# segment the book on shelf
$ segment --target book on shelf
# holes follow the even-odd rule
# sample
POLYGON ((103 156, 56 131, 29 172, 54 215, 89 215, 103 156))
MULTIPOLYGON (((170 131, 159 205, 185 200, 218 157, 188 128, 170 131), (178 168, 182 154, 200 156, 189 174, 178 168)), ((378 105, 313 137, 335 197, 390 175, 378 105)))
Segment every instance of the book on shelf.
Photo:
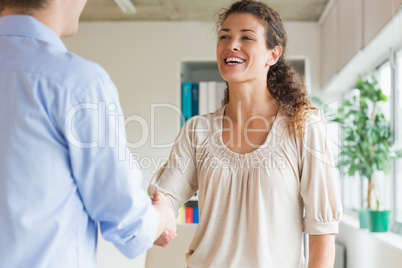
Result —
POLYGON ((199 222, 199 209, 198 207, 194 207, 193 210, 193 222, 194 224, 198 224, 199 222))
POLYGON ((208 81, 204 81, 199 83, 199 114, 204 114, 211 113, 222 107, 221 106, 221 103, 224 97, 224 91, 226 88, 226 82, 208 81))
POLYGON ((192 83, 192 116, 198 115, 199 113, 199 84, 197 83, 192 83))
POLYGON ((185 207, 184 205, 180 208, 179 213, 177 220, 178 223, 184 223, 185 221, 185 207))
POLYGON ((193 208, 191 207, 186 207, 185 210, 185 223, 193 223, 193 208))
POLYGON ((199 113, 200 115, 207 114, 208 112, 208 82, 200 82, 199 85, 199 113))
POLYGON ((182 116, 181 125, 185 125, 184 124, 188 119, 192 117, 192 91, 192 83, 190 82, 182 82, 181 89, 181 98, 182 116))
POLYGON ((199 217, 198 200, 196 200, 194 196, 182 206, 179 211, 178 222, 179 223, 185 223, 189 224, 194 223, 199 223, 199 217))
POLYGON ((215 99, 216 101, 215 105, 215 110, 220 109, 222 106, 222 102, 224 98, 225 88, 226 90, 227 86, 225 82, 216 82, 216 95, 215 99))
POLYGON ((221 108, 221 103, 224 97, 224 92, 226 88, 226 82, 206 81, 198 83, 187 82, 182 82, 181 99, 182 114, 183 114, 181 123, 184 124, 187 120, 193 116, 211 113, 221 108))

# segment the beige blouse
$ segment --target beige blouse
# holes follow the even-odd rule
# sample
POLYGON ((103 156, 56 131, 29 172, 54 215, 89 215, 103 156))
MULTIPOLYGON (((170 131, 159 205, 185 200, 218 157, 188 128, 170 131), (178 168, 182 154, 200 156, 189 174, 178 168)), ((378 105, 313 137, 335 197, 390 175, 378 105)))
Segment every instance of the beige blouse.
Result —
POLYGON ((279 113, 264 144, 251 153, 240 154, 230 151, 222 142, 222 123, 224 107, 214 113, 191 118, 181 130, 173 148, 168 161, 154 176, 148 190, 150 195, 157 191, 166 194, 176 212, 198 190, 200 221, 186 257, 189 268, 208 267, 224 268, 229 267, 245 267, 301 268, 304 262, 302 236, 303 232, 310 234, 329 234, 338 232, 338 222, 343 212, 338 191, 336 170, 331 153, 328 147, 325 124, 316 116, 312 116, 307 124, 305 138, 298 138, 288 132, 284 116, 279 113))

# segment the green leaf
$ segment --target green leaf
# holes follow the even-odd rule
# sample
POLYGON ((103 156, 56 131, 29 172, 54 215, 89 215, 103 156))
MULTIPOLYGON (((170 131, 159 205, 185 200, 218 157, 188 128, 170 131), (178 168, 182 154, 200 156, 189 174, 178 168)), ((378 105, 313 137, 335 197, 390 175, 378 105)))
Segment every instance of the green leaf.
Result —
POLYGON ((344 106, 352 106, 353 104, 348 100, 344 100, 343 103, 344 106))

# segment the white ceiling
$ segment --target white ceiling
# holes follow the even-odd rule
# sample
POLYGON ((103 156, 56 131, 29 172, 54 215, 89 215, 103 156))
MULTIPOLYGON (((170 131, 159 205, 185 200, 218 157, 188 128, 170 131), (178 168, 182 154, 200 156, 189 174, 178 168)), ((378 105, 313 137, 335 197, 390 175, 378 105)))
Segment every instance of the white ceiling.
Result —
MULTIPOLYGON (((89 0, 81 16, 81 21, 104 21, 127 20, 158 21, 184 20, 207 21, 211 21, 219 9, 229 6, 234 0, 130 0, 135 6, 137 13, 129 15, 123 13, 114 0, 89 0)), ((317 21, 329 0, 264 0, 268 5, 277 10, 285 21, 317 21)))

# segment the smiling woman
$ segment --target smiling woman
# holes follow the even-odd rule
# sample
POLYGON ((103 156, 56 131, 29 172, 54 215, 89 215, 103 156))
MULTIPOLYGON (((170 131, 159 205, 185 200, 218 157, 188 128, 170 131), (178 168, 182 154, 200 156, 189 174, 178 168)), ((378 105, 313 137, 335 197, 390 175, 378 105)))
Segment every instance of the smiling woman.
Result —
POLYGON ((336 170, 326 140, 325 125, 314 115, 304 87, 284 59, 287 37, 279 14, 259 1, 238 1, 221 14, 218 24, 217 58, 219 71, 228 86, 223 108, 209 114, 194 117, 186 122, 175 143, 168 161, 155 175, 149 188, 149 195, 159 192, 165 193, 168 202, 176 212, 197 190, 200 216, 197 230, 186 257, 188 267, 265 267, 302 268, 304 263, 302 245, 303 232, 310 235, 310 256, 309 267, 334 267, 334 233, 338 233, 338 224, 342 211, 337 184, 336 170), (191 159, 186 166, 180 165, 181 159, 191 159))
MULTIPOLYGON (((241 29, 242 33, 250 35, 243 37, 244 41, 259 41, 261 45, 268 49, 272 50, 274 58, 268 65, 270 70, 266 76, 261 78, 267 78, 266 82, 269 91, 273 98, 277 100, 282 109, 282 112, 287 115, 287 125, 292 133, 302 134, 303 128, 307 113, 312 110, 310 103, 307 97, 305 89, 295 72, 285 60, 285 54, 287 42, 287 35, 280 16, 276 11, 262 3, 248 4, 246 0, 236 4, 232 5, 230 9, 220 14, 217 25, 220 35, 219 39, 228 37, 222 36, 222 32, 228 31, 224 25, 230 22, 240 14, 244 16, 253 17, 256 31, 241 29), (254 40, 249 36, 254 34, 254 40), (229 16, 233 18, 228 20, 229 16)), ((226 105, 229 101, 229 92, 227 88, 223 104, 226 105)), ((218 67, 220 62, 218 56, 218 67)), ((250 26, 254 24, 248 22, 250 26)), ((218 51, 220 41, 218 44, 218 51)))

